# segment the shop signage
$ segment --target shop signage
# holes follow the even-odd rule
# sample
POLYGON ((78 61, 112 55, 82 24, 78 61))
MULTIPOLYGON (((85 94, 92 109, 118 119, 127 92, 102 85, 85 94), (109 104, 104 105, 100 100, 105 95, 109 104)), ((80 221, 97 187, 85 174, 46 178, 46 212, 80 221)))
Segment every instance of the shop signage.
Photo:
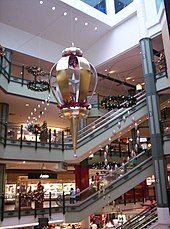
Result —
POLYGON ((146 181, 147 186, 148 185, 152 185, 155 181, 155 176, 153 174, 152 176, 147 178, 146 181))
POLYGON ((57 174, 55 173, 29 173, 28 175, 28 179, 57 179, 57 174))
POLYGON ((42 178, 47 179, 49 178, 49 175, 47 174, 40 174, 40 178, 44 179, 42 178))

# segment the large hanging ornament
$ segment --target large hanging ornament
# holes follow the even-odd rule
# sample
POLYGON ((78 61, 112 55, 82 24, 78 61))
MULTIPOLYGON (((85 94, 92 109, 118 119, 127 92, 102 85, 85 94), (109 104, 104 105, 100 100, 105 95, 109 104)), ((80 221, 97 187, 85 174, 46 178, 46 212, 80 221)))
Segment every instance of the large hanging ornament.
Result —
POLYGON ((56 99, 57 100, 59 109, 61 110, 64 116, 68 118, 71 122, 71 130, 74 152, 74 157, 76 157, 77 136, 79 127, 79 119, 87 117, 90 109, 90 104, 86 104, 86 99, 89 89, 92 78, 92 75, 95 79, 94 84, 92 91, 91 97, 89 103, 93 95, 97 85, 97 73, 95 69, 86 59, 82 57, 82 51, 78 48, 74 47, 70 47, 65 49, 62 53, 62 57, 52 68, 50 72, 51 80, 51 88, 56 99), (52 71, 56 65, 56 76, 55 81, 52 82, 52 71))

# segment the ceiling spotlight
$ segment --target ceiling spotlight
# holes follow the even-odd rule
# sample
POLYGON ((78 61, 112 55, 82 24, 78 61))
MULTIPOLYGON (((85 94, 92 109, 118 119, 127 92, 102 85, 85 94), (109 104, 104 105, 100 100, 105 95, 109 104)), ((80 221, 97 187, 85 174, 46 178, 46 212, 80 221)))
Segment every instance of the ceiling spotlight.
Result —
POLYGON ((114 72, 116 71, 112 70, 108 72, 110 73, 108 74, 111 74, 116 73, 114 72))
POLYGON ((88 24, 88 22, 85 22, 85 26, 89 25, 88 24))
POLYGON ((55 10, 55 6, 54 7, 53 5, 52 10, 55 10))
POLYGON ((76 16, 74 20, 77 21, 78 19, 76 16))
POLYGON ((64 16, 68 15, 67 14, 67 12, 64 12, 64 16))
POLYGON ((97 25, 94 29, 95 30, 99 29, 98 28, 97 25))
POLYGON ((44 2, 41 0, 40 2, 41 6, 44 2))

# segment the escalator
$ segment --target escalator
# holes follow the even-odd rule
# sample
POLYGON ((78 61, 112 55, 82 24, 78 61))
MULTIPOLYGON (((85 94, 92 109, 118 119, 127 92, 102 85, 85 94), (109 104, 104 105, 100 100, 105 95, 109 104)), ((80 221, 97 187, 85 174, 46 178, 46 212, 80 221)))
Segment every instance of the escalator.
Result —
POLYGON ((136 229, 141 228, 139 229, 150 228, 148 227, 156 223, 158 219, 157 208, 156 204, 154 204, 149 206, 144 210, 138 214, 133 217, 125 223, 120 226, 116 227, 116 229, 136 229))
MULTIPOLYGON (((148 116, 147 111, 146 100, 146 96, 144 92, 142 92, 136 96, 137 100, 137 104, 130 108, 122 108, 116 111, 111 111, 107 113, 98 119, 79 131, 78 135, 77 144, 77 159, 73 158, 73 152, 72 141, 71 136, 66 138, 65 143, 64 157, 66 162, 76 162, 76 160, 79 162, 85 159, 92 153, 97 152, 101 148, 108 144, 108 140, 110 137, 112 141, 119 138, 119 136, 124 134, 135 127, 135 122, 139 124, 146 120, 148 116)), ((169 98, 169 95, 162 95, 160 98, 161 107, 163 107, 166 102, 169 98)))
POLYGON ((104 207, 134 187, 153 174, 152 157, 149 151, 144 151, 136 157, 137 161, 137 165, 133 168, 132 160, 128 162, 114 171, 109 171, 109 174, 104 177, 100 181, 101 187, 99 191, 92 185, 91 185, 80 193, 80 201, 73 205, 66 202, 65 205, 65 222, 73 223, 78 222, 104 207), (127 172, 125 173, 124 167, 127 166, 127 172))

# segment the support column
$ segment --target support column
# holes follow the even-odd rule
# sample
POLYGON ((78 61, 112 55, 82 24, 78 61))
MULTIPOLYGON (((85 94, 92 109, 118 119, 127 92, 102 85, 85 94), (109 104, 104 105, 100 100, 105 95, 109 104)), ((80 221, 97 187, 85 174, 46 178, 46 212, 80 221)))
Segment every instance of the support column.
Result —
MULTIPOLYGON (((2 194, 5 194, 5 188, 6 174, 5 176, 6 169, 6 165, 4 164, 0 164, 0 196, 1 198, 2 194)), ((1 209, 2 200, 0 197, 0 207, 1 209)))
POLYGON ((9 104, 5 103, 0 103, 0 121, 2 124, 2 125, 0 124, 0 137, 3 136, 1 137, 5 137, 5 127, 4 125, 8 122, 9 108, 9 104))
POLYGON ((156 195, 158 210, 158 221, 164 224, 169 223, 169 210, 168 206, 167 187, 167 178, 165 162, 163 150, 163 146, 161 130, 160 125, 160 111, 157 93, 156 91, 155 76, 153 60, 153 54, 151 42, 151 38, 144 38, 140 40, 142 58, 144 75, 145 83, 146 96, 147 106, 149 117, 149 122, 150 136, 152 148, 153 166, 154 164, 155 181, 156 195))
POLYGON ((158 224, 163 228, 168 228, 169 220, 168 195, 167 197, 167 178, 165 162, 163 149, 163 145, 161 132, 160 119, 160 110, 155 80, 156 79, 155 74, 155 69, 153 57, 153 51, 152 47, 151 40, 148 36, 148 31, 146 27, 146 22, 145 1, 141 0, 135 0, 137 8, 137 14, 139 26, 140 43, 141 49, 142 61, 145 84, 147 106, 149 117, 149 122, 150 136, 152 148, 152 154, 154 170, 155 180, 155 187, 157 203, 158 219, 158 224))
POLYGON ((5 178, 6 180, 5 176, 6 166, 5 164, 0 164, 0 196, 3 196, 1 195, 5 193, 5 178))
POLYGON ((78 186, 79 187, 81 191, 88 187, 89 185, 89 169, 87 165, 86 160, 84 161, 79 165, 75 165, 75 180, 76 186, 78 186))

